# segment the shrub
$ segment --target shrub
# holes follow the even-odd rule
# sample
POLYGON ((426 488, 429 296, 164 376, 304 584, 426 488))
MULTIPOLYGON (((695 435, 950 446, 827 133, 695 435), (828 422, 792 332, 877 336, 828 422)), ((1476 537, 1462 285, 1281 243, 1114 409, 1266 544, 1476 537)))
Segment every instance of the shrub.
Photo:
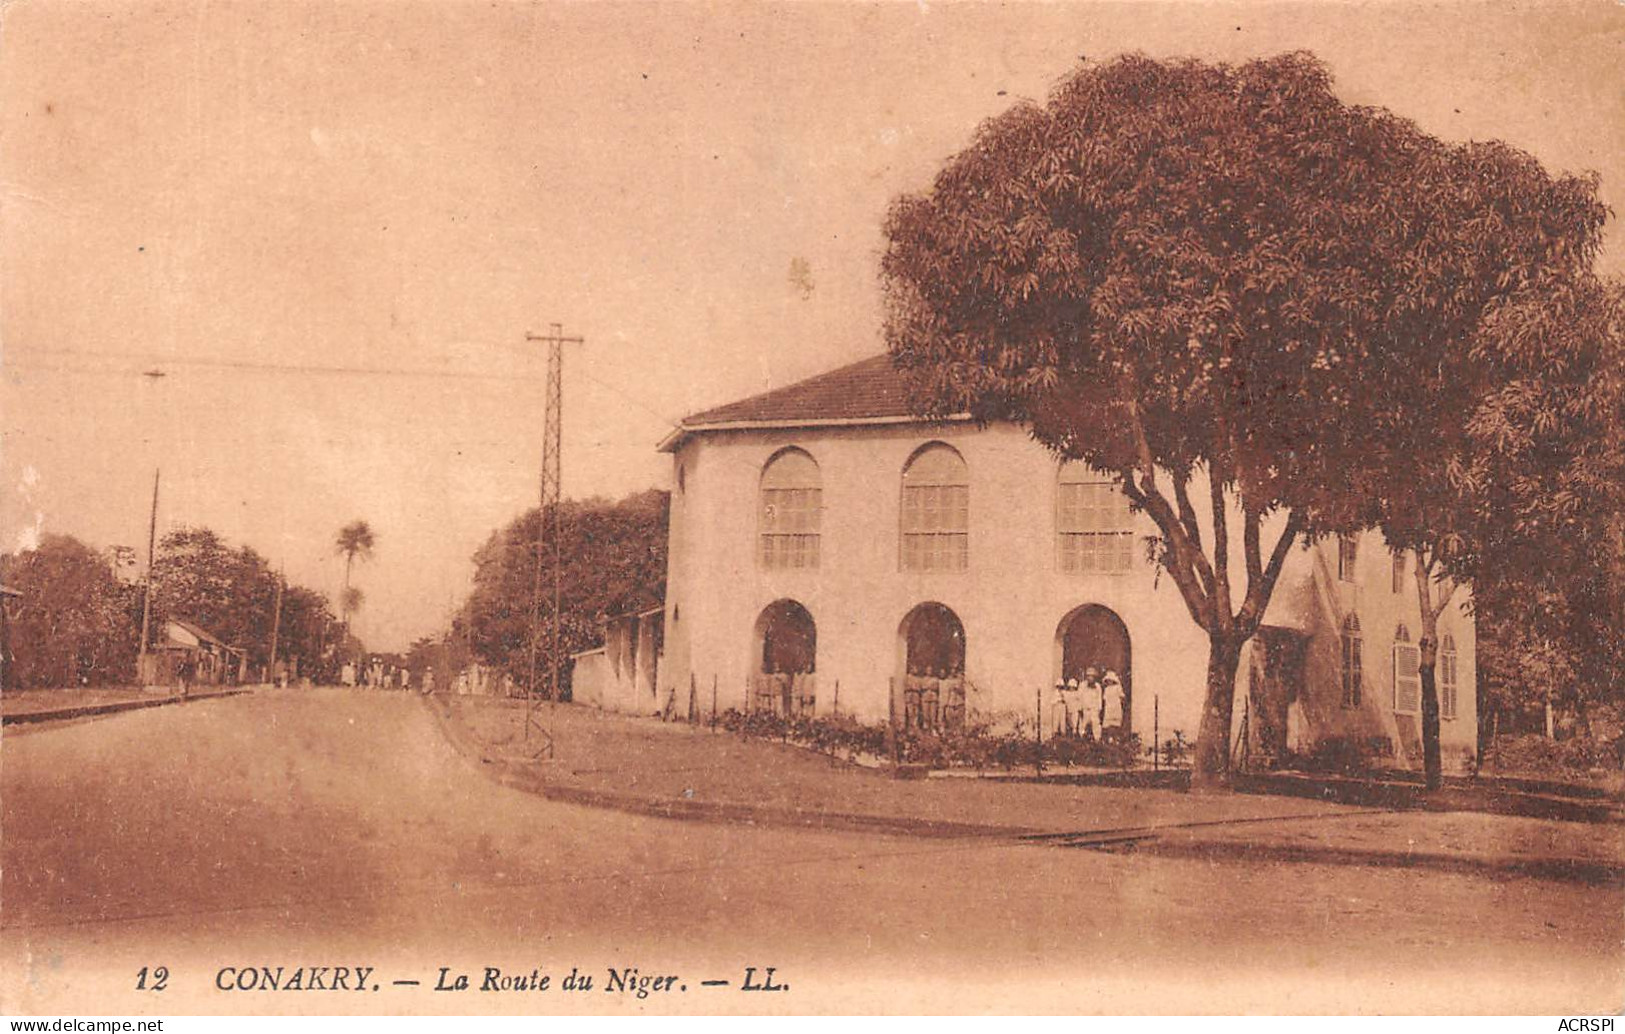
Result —
POLYGON ((1182 730, 1174 730, 1171 735, 1161 743, 1161 761, 1167 767, 1177 767, 1184 764, 1188 759, 1193 746, 1185 738, 1182 730))
POLYGON ((1350 774, 1368 771, 1381 766, 1381 762, 1393 758, 1395 753, 1392 741, 1387 737, 1374 737, 1330 736, 1317 740, 1309 754, 1291 756, 1286 766, 1307 771, 1350 774))
POLYGON ((1496 770, 1554 775, 1583 775, 1595 768, 1620 769, 1618 746, 1590 736, 1577 736, 1555 741, 1538 734, 1498 737, 1492 745, 1489 756, 1496 770))
MULTIPOLYGON (((1031 728, 1022 720, 1009 721, 996 716, 971 716, 962 728, 938 730, 906 729, 897 733, 897 755, 900 762, 934 768, 1011 768, 1033 765, 1040 756, 1031 728)), ((767 711, 743 712, 731 708, 718 715, 717 724, 728 731, 751 737, 793 742, 829 756, 854 760, 861 756, 888 757, 891 747, 888 729, 885 724, 867 724, 847 715, 787 718, 767 711)), ((1139 737, 1131 735, 1110 743, 1065 736, 1044 740, 1041 759, 1048 764, 1087 767, 1131 767, 1143 749, 1139 737)))

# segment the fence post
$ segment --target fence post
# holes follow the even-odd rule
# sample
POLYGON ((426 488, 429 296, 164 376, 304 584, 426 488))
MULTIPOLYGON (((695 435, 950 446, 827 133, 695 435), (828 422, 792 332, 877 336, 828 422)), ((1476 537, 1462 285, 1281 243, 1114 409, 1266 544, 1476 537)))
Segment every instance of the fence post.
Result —
POLYGON ((1154 707, 1153 714, 1153 742, 1152 746, 1153 760, 1153 772, 1160 772, 1160 697, 1154 693, 1153 703, 1154 707))
POLYGON ((718 677, 716 673, 713 673, 713 684, 711 698, 710 724, 714 734, 717 728, 717 703, 718 677))
POLYGON ((894 769, 899 766, 899 748, 896 715, 896 677, 888 677, 888 731, 889 749, 894 769))
POLYGON ((832 716, 838 717, 839 711, 839 689, 840 685, 838 677, 834 683, 833 693, 832 716))
POLYGON ((691 671, 690 676, 690 692, 688 703, 687 721, 692 726, 697 722, 698 716, 697 683, 695 674, 691 671))

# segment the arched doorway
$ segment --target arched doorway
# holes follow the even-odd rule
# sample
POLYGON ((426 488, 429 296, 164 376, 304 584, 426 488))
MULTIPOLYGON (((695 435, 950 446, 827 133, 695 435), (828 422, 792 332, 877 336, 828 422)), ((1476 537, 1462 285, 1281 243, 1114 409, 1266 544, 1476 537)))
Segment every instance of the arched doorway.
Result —
POLYGON ((1121 683, 1123 692, 1121 729, 1125 735, 1133 732, 1133 688, 1131 642, 1126 626, 1116 613, 1102 605, 1090 604, 1076 608, 1061 620, 1056 632, 1059 658, 1058 680, 1070 684, 1075 680, 1081 685, 1092 667, 1102 679, 1114 672, 1121 683))
POLYGON ((931 730, 960 727, 964 721, 966 705, 965 669, 966 637, 962 623, 951 609, 938 602, 919 604, 905 616, 899 628, 901 663, 901 699, 904 727, 931 730))
POLYGON ((803 605, 792 599, 781 599, 771 604, 762 611, 755 624, 756 660, 751 707, 784 715, 813 714, 816 707, 816 625, 811 615, 803 605))

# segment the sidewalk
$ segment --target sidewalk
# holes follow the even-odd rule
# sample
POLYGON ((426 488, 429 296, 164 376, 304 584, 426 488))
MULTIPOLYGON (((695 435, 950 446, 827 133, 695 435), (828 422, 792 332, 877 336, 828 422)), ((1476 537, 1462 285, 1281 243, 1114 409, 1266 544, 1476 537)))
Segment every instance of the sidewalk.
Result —
POLYGON ((223 688, 194 689, 187 697, 149 694, 140 690, 50 691, 29 691, 24 693, 8 694, 0 707, 0 724, 14 725, 78 719, 160 706, 175 703, 229 696, 251 691, 253 685, 223 688))
POLYGON ((499 782, 555 800, 665 817, 815 829, 851 830, 910 836, 1015 838, 1039 846, 1126 850, 1179 857, 1405 866, 1608 882, 1625 880, 1625 824, 1565 822, 1503 815, 1382 810, 1274 794, 1191 795, 1177 790, 1065 784, 995 778, 905 780, 782 744, 567 705, 539 705, 538 716, 555 734, 555 760, 530 761, 540 740, 524 741, 522 702, 480 697, 434 697, 425 702, 457 748, 499 782))

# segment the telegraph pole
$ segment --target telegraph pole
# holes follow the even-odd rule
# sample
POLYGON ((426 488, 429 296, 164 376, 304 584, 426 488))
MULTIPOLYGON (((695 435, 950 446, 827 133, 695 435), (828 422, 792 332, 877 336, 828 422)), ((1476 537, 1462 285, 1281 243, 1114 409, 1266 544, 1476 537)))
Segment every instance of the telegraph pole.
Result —
POLYGON ((267 668, 267 681, 275 685, 275 676, 276 658, 279 634, 284 584, 285 579, 283 571, 279 566, 275 598, 273 622, 270 641, 270 649, 267 668))
POLYGON ((160 468, 155 468, 154 483, 149 528, 149 546, 143 598, 141 633, 138 656, 138 677, 145 687, 149 673, 148 644, 149 640, 151 599, 155 545, 156 517, 158 501, 160 468))
POLYGON ((550 727, 543 725, 536 715, 537 690, 539 673, 537 653, 541 634, 540 609, 543 588, 541 570, 547 541, 552 544, 552 608, 549 621, 549 671, 546 694, 551 707, 556 703, 559 691, 561 624, 561 564, 560 531, 562 416, 562 350, 564 344, 584 344, 581 336, 565 337, 561 323, 552 323, 548 335, 526 334, 526 340, 548 345, 547 394, 543 426, 540 497, 533 572, 532 628, 529 655, 530 683, 528 687, 524 737, 529 741, 533 727, 543 743, 537 756, 553 757, 554 738, 550 727))

